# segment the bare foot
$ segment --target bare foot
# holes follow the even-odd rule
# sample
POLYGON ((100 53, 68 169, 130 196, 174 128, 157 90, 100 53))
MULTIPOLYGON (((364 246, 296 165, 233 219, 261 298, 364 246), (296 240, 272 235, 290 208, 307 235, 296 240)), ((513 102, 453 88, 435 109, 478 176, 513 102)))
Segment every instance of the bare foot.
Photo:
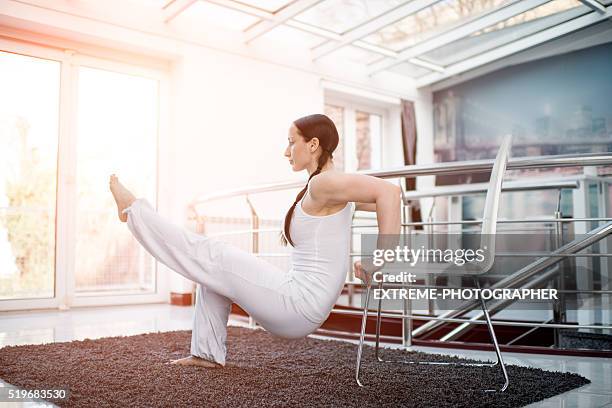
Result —
POLYGON ((109 186, 117 205, 118 211, 118 215, 121 222, 127 222, 128 215, 121 212, 126 208, 129 207, 136 198, 132 193, 119 182, 118 178, 114 173, 110 177, 109 186))
POLYGON ((214 362, 194 356, 190 356, 188 357, 171 361, 169 364, 181 365, 186 366, 196 366, 208 368, 222 368, 223 366, 215 362, 214 362))

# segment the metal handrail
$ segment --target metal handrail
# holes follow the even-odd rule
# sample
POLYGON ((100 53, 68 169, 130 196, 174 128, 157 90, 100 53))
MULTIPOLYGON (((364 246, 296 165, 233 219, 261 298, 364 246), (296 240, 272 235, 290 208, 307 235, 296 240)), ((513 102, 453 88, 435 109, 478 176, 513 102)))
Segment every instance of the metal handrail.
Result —
MULTIPOLYGON (((557 219, 553 218, 531 219, 499 220, 497 224, 529 223, 560 223, 583 222, 595 222, 593 221, 607 222, 612 221, 612 218, 596 217, 590 218, 565 218, 557 219)), ((433 225, 449 225, 480 224, 482 220, 465 220, 461 221, 451 221, 429 222, 409 222, 399 224, 402 226, 433 225)), ((235 235, 242 233, 263 232, 278 232, 282 231, 282 228, 267 228, 263 229, 247 229, 228 232, 222 234, 235 235)), ((350 226, 352 229, 363 228, 370 228, 377 227, 377 224, 362 224, 350 226)))
MULTIPOLYGON (((360 171, 356 173, 382 178, 395 178, 437 175, 460 174, 479 172, 488 172, 493 168, 494 159, 485 160, 479 160, 448 162, 428 164, 403 166, 392 169, 360 171)), ((507 170, 514 170, 559 167, 578 167, 608 165, 612 165, 612 153, 586 153, 584 154, 574 154, 513 158, 508 160, 507 170)), ((216 193, 201 195, 190 203, 189 207, 193 208, 202 203, 215 200, 251 194, 285 190, 304 187, 304 180, 261 184, 256 186, 225 190, 216 193)))
MULTIPOLYGON (((506 220, 498 220, 498 223, 504 224, 517 223, 559 223, 582 222, 603 221, 607 222, 612 221, 612 218, 597 217, 581 218, 575 218, 553 218, 506 220)), ((411 222, 403 223, 402 226, 437 225, 452 225, 475 224, 480 224, 482 220, 463 220, 461 221, 448 221, 426 222, 411 222)), ((358 226, 372 227, 377 225, 360 225, 358 226)))
MULTIPOLYGON (((439 186, 434 188, 425 190, 409 191, 404 193, 404 200, 413 200, 421 198, 457 195, 477 194, 486 193, 488 187, 488 183, 471 183, 473 184, 461 185, 439 186)), ((547 180, 538 182, 532 181, 504 181, 501 192, 527 191, 557 189, 577 189, 581 184, 576 180, 547 180)))

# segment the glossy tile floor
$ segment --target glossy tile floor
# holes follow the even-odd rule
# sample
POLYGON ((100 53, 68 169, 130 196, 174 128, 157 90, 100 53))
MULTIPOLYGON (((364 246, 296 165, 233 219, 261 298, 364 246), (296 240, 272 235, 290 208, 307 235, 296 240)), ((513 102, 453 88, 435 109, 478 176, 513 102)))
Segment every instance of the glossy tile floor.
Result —
MULTIPOLYGON (((51 342, 60 342, 153 332, 191 329, 193 311, 193 307, 178 307, 165 304, 83 308, 61 311, 0 312, 0 348, 8 345, 39 344, 51 342)), ((532 407, 612 407, 612 359, 607 359, 510 353, 504 353, 505 361, 509 364, 521 365, 556 371, 568 371, 578 373, 590 379, 592 383, 583 387, 529 406, 532 407)), ((473 351, 418 347, 414 350, 482 359, 494 359, 493 353, 473 351)), ((26 402, 21 404, 12 404, 0 402, 0 406, 22 407, 51 406, 47 403, 26 402)), ((230 318, 230 324, 244 326, 249 325, 245 320, 230 318)), ((7 385, 0 380, 0 387, 7 385)), ((393 348, 399 345, 388 345, 393 348)))

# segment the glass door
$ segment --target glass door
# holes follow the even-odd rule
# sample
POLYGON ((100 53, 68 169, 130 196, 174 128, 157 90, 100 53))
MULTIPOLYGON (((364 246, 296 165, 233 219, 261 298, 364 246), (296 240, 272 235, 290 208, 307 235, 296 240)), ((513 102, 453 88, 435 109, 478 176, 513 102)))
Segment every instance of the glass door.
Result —
POLYGON ((56 223, 56 185, 58 149, 60 93, 60 62, 53 60, 0 51, 0 280, 0 301, 34 299, 53 299, 55 295, 56 278, 55 271, 56 223))
POLYGON ((84 66, 78 66, 77 125, 76 206, 75 291, 77 296, 99 296, 154 293, 156 289, 155 261, 132 236, 125 224, 119 222, 114 200, 108 189, 109 174, 116 173, 124 184, 138 197, 146 197, 155 207, 156 203, 156 183, 159 100, 159 81, 151 78, 84 66))

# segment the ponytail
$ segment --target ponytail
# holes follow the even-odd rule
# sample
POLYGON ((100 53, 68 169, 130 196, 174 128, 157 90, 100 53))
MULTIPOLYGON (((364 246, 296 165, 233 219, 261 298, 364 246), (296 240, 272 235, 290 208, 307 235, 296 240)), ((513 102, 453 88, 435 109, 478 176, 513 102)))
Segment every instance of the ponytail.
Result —
POLYGON ((305 186, 297 195, 293 204, 290 208, 286 214, 284 224, 284 234, 281 235, 281 242, 283 246, 286 246, 288 242, 293 246, 295 246, 291 239, 289 231, 292 217, 296 206, 305 194, 308 188, 309 182, 313 177, 321 172, 321 166, 319 165, 315 171, 311 174, 305 186))

